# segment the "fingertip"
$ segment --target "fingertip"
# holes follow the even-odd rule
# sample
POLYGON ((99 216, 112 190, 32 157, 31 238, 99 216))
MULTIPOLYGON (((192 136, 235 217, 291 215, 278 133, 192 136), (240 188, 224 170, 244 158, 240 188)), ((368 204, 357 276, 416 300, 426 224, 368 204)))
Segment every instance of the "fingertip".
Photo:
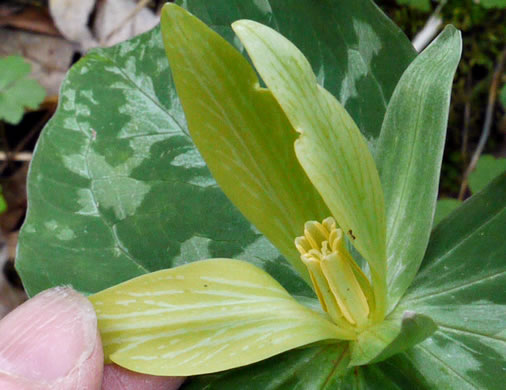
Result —
POLYGON ((68 287, 59 287, 42 292, 7 315, 0 323, 0 372, 5 381, 13 379, 21 384, 32 383, 36 387, 42 383, 47 388, 62 390, 67 389, 84 389, 95 390, 100 388, 103 365, 103 354, 101 342, 98 333, 96 315, 91 304, 85 297, 68 287))

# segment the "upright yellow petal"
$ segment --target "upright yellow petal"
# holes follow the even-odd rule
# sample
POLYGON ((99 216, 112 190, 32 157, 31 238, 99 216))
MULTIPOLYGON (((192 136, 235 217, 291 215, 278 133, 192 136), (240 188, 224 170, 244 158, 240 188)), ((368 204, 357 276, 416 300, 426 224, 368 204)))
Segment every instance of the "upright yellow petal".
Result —
POLYGON ((309 63, 302 53, 288 40, 270 28, 255 22, 246 20, 233 23, 234 30, 246 48, 257 70, 284 111, 292 125, 300 134, 295 144, 296 155, 311 181, 320 193, 332 214, 349 239, 370 265, 378 313, 384 312, 385 301, 386 255, 386 242, 385 211, 383 193, 375 163, 364 138, 353 120, 340 103, 327 91, 319 85, 309 63))
POLYGON ((279 105, 268 90, 260 88, 258 79, 252 67, 240 53, 227 42, 203 23, 183 9, 173 4, 166 4, 163 9, 161 25, 164 43, 177 89, 188 123, 190 134, 220 187, 245 216, 267 237, 309 282, 307 272, 293 245, 293 239, 297 236, 306 220, 323 218, 329 214, 327 207, 307 177, 296 158, 293 146, 296 134, 279 105))

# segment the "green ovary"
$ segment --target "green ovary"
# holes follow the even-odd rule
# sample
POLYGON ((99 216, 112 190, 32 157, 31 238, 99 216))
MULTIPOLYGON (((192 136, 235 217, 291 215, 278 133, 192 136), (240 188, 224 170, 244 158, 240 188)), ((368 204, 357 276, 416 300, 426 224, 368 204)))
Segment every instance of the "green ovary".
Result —
POLYGON ((334 219, 330 216, 320 223, 315 221, 306 222, 304 228, 304 236, 296 238, 295 244, 301 255, 301 259, 307 267, 316 293, 324 311, 328 313, 333 322, 340 327, 356 330, 358 334, 361 329, 370 324, 371 313, 375 308, 373 291, 369 281, 347 250, 343 231, 338 228, 334 219))

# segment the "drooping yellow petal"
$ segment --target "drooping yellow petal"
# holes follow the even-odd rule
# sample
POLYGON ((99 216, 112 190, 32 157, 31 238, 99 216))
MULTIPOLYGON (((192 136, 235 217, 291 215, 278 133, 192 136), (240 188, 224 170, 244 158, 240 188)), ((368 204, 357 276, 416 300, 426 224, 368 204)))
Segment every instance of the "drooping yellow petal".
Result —
POLYGON ((315 342, 330 339, 350 339, 356 336, 349 331, 336 327, 328 318, 301 305, 276 281, 264 271, 246 262, 227 259, 212 259, 144 275, 93 295, 90 299, 96 310, 106 359, 134 371, 155 375, 179 376, 196 375, 224 370, 253 363, 294 348, 315 342))
POLYGON ((327 91, 319 85, 309 63, 302 53, 289 41, 271 28, 252 21, 244 20, 233 23, 233 27, 249 54, 257 70, 287 116, 290 122, 300 135, 295 144, 296 155, 311 181, 320 193, 338 223, 350 240, 370 265, 378 313, 384 312, 386 290, 385 286, 386 270, 386 236, 384 199, 378 173, 372 156, 365 140, 353 120, 340 103, 327 91))

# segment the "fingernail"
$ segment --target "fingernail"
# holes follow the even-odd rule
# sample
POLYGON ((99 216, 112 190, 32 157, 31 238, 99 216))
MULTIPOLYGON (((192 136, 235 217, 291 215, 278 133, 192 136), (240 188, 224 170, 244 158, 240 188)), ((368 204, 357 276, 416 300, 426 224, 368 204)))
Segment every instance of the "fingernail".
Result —
POLYGON ((66 376, 78 367, 77 372, 82 364, 92 356, 96 354, 97 343, 100 343, 97 333, 96 315, 90 302, 83 296, 71 289, 61 287, 45 291, 28 301, 6 316, 0 323, 0 372, 28 380, 35 381, 51 382, 66 376))

